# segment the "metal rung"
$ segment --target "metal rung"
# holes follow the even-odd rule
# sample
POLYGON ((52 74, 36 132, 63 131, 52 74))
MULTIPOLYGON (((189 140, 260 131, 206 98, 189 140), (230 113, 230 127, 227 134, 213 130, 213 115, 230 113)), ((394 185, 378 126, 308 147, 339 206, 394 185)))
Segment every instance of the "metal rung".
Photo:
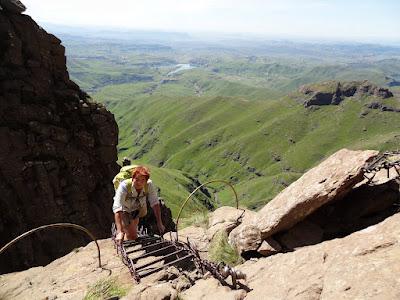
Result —
POLYGON ((123 245, 126 246, 131 246, 147 242, 151 242, 152 240, 156 240, 162 238, 158 236, 152 236, 150 237, 139 237, 138 239, 134 240, 123 241, 123 245))
MULTIPOLYGON (((216 279, 220 280, 223 284, 226 283, 226 277, 225 266, 222 273, 220 264, 216 264, 200 258, 198 251, 187 239, 187 243, 175 240, 171 241, 165 240, 159 236, 141 236, 136 240, 119 243, 115 240, 115 226, 113 226, 112 231, 113 240, 118 252, 121 254, 121 258, 123 262, 128 268, 134 282, 139 283, 141 278, 163 270, 170 266, 175 265, 179 270, 197 268, 203 275, 206 270, 212 273, 216 279), (146 250, 150 252, 145 252, 132 259, 126 254, 129 253, 146 250), (153 260, 136 267, 134 263, 146 257, 153 260), (140 245, 140 249, 135 249, 129 252, 125 249, 135 245, 140 245), (159 256, 163 253, 167 253, 170 251, 174 251, 164 256, 159 256), (152 249, 148 247, 156 247, 152 249), (167 250, 171 248, 173 250, 167 250)), ((237 288, 237 279, 243 279, 243 274, 232 269, 228 265, 229 274, 232 278, 233 288, 237 288)), ((244 284, 238 283, 241 288, 244 284)))
POLYGON ((187 259, 194 256, 192 255, 194 254, 189 254, 181 258, 179 258, 160 267, 150 270, 146 272, 141 273, 140 276, 143 277, 147 276, 159 271, 160 270, 165 268, 169 266, 179 262, 187 259))
POLYGON ((144 246, 148 245, 152 243, 158 242, 161 239, 159 238, 155 238, 157 239, 147 240, 143 241, 133 242, 130 244, 124 245, 125 248, 129 248, 140 245, 144 246))
POLYGON ((132 250, 126 252, 126 254, 130 254, 136 252, 141 251, 148 248, 163 244, 168 243, 170 242, 166 241, 160 241, 162 242, 154 243, 150 244, 140 248, 132 250))
POLYGON ((158 249, 155 250, 147 253, 145 253, 142 255, 138 257, 132 258, 132 261, 136 261, 140 259, 142 259, 146 257, 151 256, 157 253, 165 250, 172 247, 176 247, 175 246, 171 244, 172 245, 169 245, 165 247, 158 249))
POLYGON ((139 270, 149 266, 155 263, 165 260, 167 258, 177 254, 184 251, 185 250, 181 249, 179 250, 178 250, 174 252, 162 257, 150 262, 136 267, 136 270, 139 270))
POLYGON ((138 236, 138 238, 134 240, 129 240, 123 242, 125 243, 136 242, 140 241, 138 242, 151 239, 160 238, 160 236, 156 235, 152 235, 154 236, 138 236))
POLYGON ((150 240, 142 242, 140 242, 130 245, 124 245, 124 249, 125 248, 127 249, 132 248, 136 246, 140 246, 144 247, 149 245, 152 244, 153 244, 160 241, 161 240, 156 239, 154 240, 150 240))

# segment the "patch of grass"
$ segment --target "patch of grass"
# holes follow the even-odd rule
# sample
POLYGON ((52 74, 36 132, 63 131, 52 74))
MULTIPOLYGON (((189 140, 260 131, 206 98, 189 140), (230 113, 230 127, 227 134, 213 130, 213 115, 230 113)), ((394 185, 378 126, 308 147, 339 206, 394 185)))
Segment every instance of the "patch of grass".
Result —
POLYGON ((192 213, 190 217, 184 218, 182 218, 179 222, 179 229, 181 229, 190 226, 200 227, 206 229, 208 228, 209 222, 209 216, 208 211, 202 211, 200 212, 196 212, 192 213))
POLYGON ((112 278, 100 279, 94 285, 89 288, 89 290, 83 299, 84 300, 100 300, 107 299, 111 297, 116 297, 114 296, 122 297, 126 295, 128 291, 128 288, 124 287, 119 283, 115 277, 112 278))
POLYGON ((177 300, 185 300, 185 299, 182 295, 178 293, 176 299, 177 300))
POLYGON ((231 266, 234 266, 241 263, 243 260, 235 248, 231 246, 228 242, 228 234, 224 231, 220 231, 215 235, 210 244, 209 249, 209 256, 212 261, 217 262, 223 262, 231 266))

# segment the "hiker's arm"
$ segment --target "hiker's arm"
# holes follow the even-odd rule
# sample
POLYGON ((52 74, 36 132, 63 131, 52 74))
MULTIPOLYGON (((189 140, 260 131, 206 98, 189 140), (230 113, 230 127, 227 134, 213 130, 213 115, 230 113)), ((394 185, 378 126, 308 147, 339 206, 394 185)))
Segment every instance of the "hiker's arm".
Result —
POLYGON ((114 197, 113 208, 115 222, 117 230, 117 239, 121 238, 121 235, 123 239, 123 234, 124 230, 122 224, 123 203, 125 201, 127 193, 127 189, 125 184, 126 183, 122 182, 117 189, 114 197))
POLYGON ((115 222, 117 230, 115 238, 115 241, 120 245, 124 239, 125 234, 123 229, 122 222, 122 211, 117 211, 119 212, 114 213, 115 222))
POLYGON ((122 211, 117 211, 119 212, 114 213, 115 222, 117 231, 117 234, 121 232, 125 232, 123 231, 122 220, 122 211))

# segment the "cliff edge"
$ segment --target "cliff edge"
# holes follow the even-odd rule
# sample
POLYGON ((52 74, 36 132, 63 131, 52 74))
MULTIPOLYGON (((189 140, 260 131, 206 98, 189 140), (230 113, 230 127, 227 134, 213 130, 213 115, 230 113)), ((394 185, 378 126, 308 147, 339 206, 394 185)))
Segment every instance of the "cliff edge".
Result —
MULTIPOLYGON (((117 157, 118 128, 113 115, 100 104, 93 102, 88 95, 70 80, 66 65, 65 50, 60 40, 37 25, 29 16, 21 14, 24 9, 18 5, 19 1, 9 1, 1 0, 0 5, 0 180, 0 244, 4 245, 13 238, 28 230, 41 225, 59 222, 72 222, 87 227, 98 238, 109 236, 109 230, 112 219, 110 211, 113 188, 111 181, 118 168, 116 163, 117 157)), ((14 271, 37 265, 43 265, 81 245, 90 241, 83 234, 63 229, 52 230, 25 239, 2 255, 0 273, 14 271)))

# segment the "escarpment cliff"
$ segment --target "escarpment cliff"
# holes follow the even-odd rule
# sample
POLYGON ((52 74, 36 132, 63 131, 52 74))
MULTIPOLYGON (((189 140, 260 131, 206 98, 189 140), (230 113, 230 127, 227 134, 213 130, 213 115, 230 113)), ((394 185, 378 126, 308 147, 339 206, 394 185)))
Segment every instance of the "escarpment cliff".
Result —
MULTIPOLYGON (((60 222, 72 222, 86 227, 98 238, 108 236, 112 217, 110 209, 113 193, 112 178, 118 170, 116 145, 118 140, 118 128, 113 115, 101 105, 93 102, 69 77, 66 66, 65 50, 58 38, 48 33, 36 24, 30 17, 10 8, 2 0, 0 12, 0 210, 0 246, 4 244, 25 231, 41 225, 60 222)), ((83 233, 71 231, 67 229, 49 229, 23 240, 1 255, 0 273, 18 270, 35 265, 44 264, 90 241, 83 233)))
MULTIPOLYGON (((393 93, 389 89, 378 86, 366 80, 364 81, 352 81, 348 82, 328 81, 315 84, 304 85, 299 88, 299 91, 301 95, 298 100, 306 107, 312 106, 331 105, 337 105, 344 100, 345 97, 357 97, 373 96, 378 99, 384 99, 393 97, 393 93)), ((368 107, 371 108, 378 108, 376 107, 368 107)))

